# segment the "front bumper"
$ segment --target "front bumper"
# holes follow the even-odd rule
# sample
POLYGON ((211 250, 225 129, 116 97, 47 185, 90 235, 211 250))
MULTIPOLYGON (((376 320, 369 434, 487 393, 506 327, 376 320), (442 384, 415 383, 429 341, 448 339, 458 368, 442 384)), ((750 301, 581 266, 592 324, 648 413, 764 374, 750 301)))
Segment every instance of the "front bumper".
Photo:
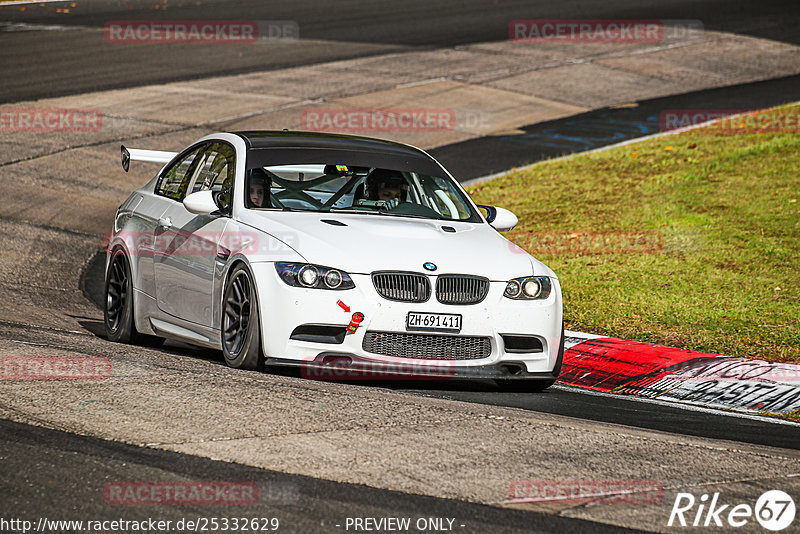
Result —
MULTIPOLYGON (((335 360, 339 366, 355 367, 377 372, 386 367, 391 373, 439 376, 442 371, 449 376, 504 378, 518 377, 552 379, 560 342, 562 319, 561 289, 557 279, 552 279, 553 287, 550 296, 544 300, 512 300, 502 296, 506 282, 491 282, 488 294, 482 302, 472 305, 447 305, 439 303, 434 295, 425 303, 394 302, 383 298, 376 292, 369 274, 351 274, 356 288, 338 291, 292 287, 280 280, 273 263, 251 264, 258 290, 263 350, 269 363, 304 363, 309 370, 335 360), (483 337, 488 339, 491 348, 488 356, 480 359, 426 359, 399 357, 371 353, 364 349, 364 337, 367 332, 384 332, 408 334, 424 334, 428 332, 411 332, 406 329, 406 316, 410 312, 462 314, 462 330, 457 334, 429 332, 434 335, 483 337), (347 326, 355 312, 361 312, 365 317, 354 333, 349 333, 330 343, 291 339, 292 332, 300 325, 347 326), (507 347, 502 335, 535 336, 541 343, 541 351, 521 353, 507 347), (351 309, 348 313, 339 305, 338 300, 351 309)), ((432 275, 429 282, 435 288, 436 276, 432 275)))

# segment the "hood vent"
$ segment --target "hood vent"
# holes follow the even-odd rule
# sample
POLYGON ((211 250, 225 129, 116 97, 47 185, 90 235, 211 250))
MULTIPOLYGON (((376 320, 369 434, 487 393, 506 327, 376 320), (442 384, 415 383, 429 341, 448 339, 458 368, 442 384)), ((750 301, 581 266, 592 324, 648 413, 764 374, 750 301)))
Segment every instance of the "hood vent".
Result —
POLYGON ((321 222, 334 226, 348 226, 347 224, 337 220, 329 219, 321 219, 321 222))

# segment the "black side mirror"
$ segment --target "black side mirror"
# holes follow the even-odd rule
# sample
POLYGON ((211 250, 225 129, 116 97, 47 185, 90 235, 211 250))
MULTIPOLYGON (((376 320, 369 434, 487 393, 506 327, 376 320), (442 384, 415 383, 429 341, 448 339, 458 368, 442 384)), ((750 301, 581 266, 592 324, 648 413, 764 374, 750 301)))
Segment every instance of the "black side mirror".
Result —
POLYGON ((476 206, 479 208, 486 219, 488 223, 492 223, 497 216, 497 209, 492 206, 481 205, 476 206))
POLYGON ((131 157, 129 152, 124 145, 121 145, 121 163, 123 168, 125 172, 129 171, 131 157))
POLYGON ((219 209, 219 212, 215 212, 214 214, 223 215, 229 216, 231 214, 230 197, 230 192, 222 190, 224 191, 216 191, 212 193, 212 197, 215 204, 219 209))

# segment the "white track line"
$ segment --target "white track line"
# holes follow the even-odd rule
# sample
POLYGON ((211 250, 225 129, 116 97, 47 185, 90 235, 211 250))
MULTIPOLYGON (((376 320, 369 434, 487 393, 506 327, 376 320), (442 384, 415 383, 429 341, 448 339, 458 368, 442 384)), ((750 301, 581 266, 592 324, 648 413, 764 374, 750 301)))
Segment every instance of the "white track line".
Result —
POLYGON ((0 2, 0 7, 14 5, 33 5, 49 3, 64 3, 73 2, 76 0, 39 0, 35 1, 29 0, 13 0, 15 1, 0 2))
MULTIPOLYGON (((40 24, 38 23, 34 24, 21 22, 0 22, 0 32, 11 33, 18 32, 55 31, 60 32, 82 30, 80 31, 103 32, 103 28, 74 25, 40 24)), ((0 10, 1 15, 3 10, 0 10)))

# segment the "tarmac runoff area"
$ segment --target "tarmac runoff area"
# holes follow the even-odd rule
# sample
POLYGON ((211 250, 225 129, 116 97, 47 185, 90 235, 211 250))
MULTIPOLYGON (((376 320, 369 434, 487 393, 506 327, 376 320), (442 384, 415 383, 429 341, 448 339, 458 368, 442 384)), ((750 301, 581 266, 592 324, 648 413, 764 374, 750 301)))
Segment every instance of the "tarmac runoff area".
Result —
POLYGON ((798 47, 754 38, 708 32, 695 40, 670 46, 602 45, 533 46, 510 43, 479 44, 438 51, 387 55, 270 72, 103 92, 14 104, 15 109, 93 109, 102 112, 102 127, 92 132, 0 132, 0 301, 0 357, 108 357, 110 376, 90 381, 3 381, 0 418, 78 434, 289 473, 410 493, 493 505, 534 509, 626 527, 664 530, 677 492, 721 493, 728 502, 749 502, 766 490, 779 488, 795 496, 800 492, 797 451, 659 432, 509 408, 430 398, 359 385, 313 382, 290 377, 237 371, 222 366, 217 353, 171 346, 164 351, 110 344, 100 337, 102 314, 82 293, 78 283, 86 263, 98 250, 119 203, 158 169, 138 164, 127 175, 119 170, 119 142, 133 147, 177 150, 209 131, 301 127, 303 111, 324 108, 453 108, 458 127, 444 132, 359 132, 431 148, 603 107, 692 90, 750 82, 800 73, 798 47), (512 482, 551 480, 657 480, 665 492, 659 502, 532 503, 508 498, 512 482))

